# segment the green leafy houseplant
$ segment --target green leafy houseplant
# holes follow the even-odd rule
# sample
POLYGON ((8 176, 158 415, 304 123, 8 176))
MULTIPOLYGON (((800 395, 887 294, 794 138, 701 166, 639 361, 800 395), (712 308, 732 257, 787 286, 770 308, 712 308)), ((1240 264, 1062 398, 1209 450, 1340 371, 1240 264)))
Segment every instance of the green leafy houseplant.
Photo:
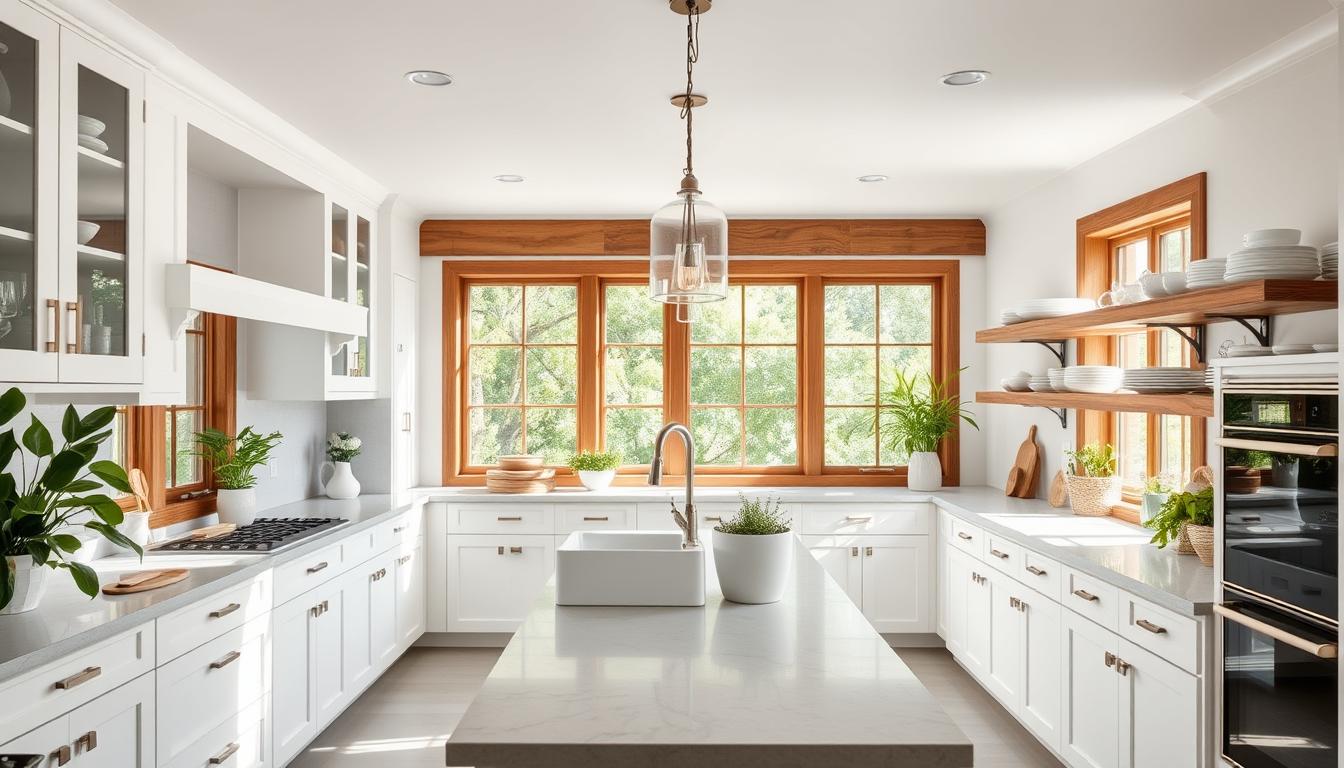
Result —
MULTIPOLYGON (((89 511, 94 516, 82 524, 119 546, 143 554, 141 548, 114 528, 124 519, 121 507, 102 491, 105 486, 129 494, 130 488, 125 471, 113 461, 94 461, 99 446, 113 434, 108 427, 116 416, 116 407, 97 408, 81 418, 71 405, 64 412, 61 427, 62 445, 58 450, 49 431, 35 416, 18 440, 13 428, 0 435, 0 503, 0 567, 4 569, 0 584, 0 610, 8 606, 14 597, 19 563, 11 558, 30 557, 34 566, 68 570, 81 592, 92 597, 99 591, 98 575, 88 566, 65 558, 80 549, 80 539, 67 532, 75 517, 89 511), (20 478, 7 470, 16 453, 19 457, 20 478), (30 470, 28 456, 35 458, 30 470)), ((8 423, 26 407, 26 397, 15 387, 0 395, 0 426, 8 423)))
POLYGON ((1115 475, 1116 467, 1116 459, 1113 446, 1094 443, 1089 444, 1078 450, 1067 452, 1070 464, 1071 474, 1099 478, 1108 478, 1115 475))
POLYGON ((1172 493, 1154 518, 1143 524, 1156 532, 1150 541, 1163 549, 1179 537, 1181 527, 1186 524, 1201 526, 1211 526, 1213 522, 1214 491, 1211 486, 1198 491, 1172 493))
POLYGON ((567 465, 575 472, 602 472, 616 469, 621 465, 622 459, 621 454, 609 452, 593 452, 583 451, 571 457, 567 465))
POLYGON ((212 465, 218 489, 232 490, 254 488, 256 481, 253 471, 268 461, 269 455, 279 443, 283 436, 279 431, 265 435, 255 432, 251 426, 244 428, 236 437, 232 437, 217 429, 209 429, 196 433, 195 439, 199 448, 191 453, 208 461, 212 465))
POLYGON ((1068 488, 1070 506, 1075 515, 1086 516, 1104 516, 1110 514, 1110 510, 1121 502, 1121 480, 1116 474, 1116 457, 1112 446, 1093 443, 1074 451, 1067 451, 1068 466, 1065 475, 1065 481, 1068 488))
POLYGON ((960 370, 940 382, 931 373, 906 375, 903 371, 895 371, 895 382, 887 392, 882 393, 879 410, 880 416, 873 426, 890 448, 910 454, 936 452, 941 441, 955 430, 960 420, 979 430, 971 413, 961 405, 959 397, 952 389, 960 370))
POLYGON ((782 514, 778 499, 773 500, 768 497, 763 501, 758 498, 750 500, 739 493, 740 505, 737 516, 730 520, 722 521, 713 529, 717 532, 739 535, 770 535, 788 533, 791 529, 791 519, 781 519, 782 514))

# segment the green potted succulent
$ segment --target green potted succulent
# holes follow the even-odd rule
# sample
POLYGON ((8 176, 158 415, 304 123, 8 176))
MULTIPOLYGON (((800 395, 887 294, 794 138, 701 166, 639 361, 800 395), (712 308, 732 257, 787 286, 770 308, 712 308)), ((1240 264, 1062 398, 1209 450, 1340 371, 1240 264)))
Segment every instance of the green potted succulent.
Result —
POLYGON ((1174 489, 1174 485, 1167 475, 1160 474, 1145 479, 1143 489, 1140 513, 1140 522, 1145 525, 1156 516, 1174 489))
POLYGON ((896 371, 894 385, 880 397, 878 418, 872 426, 892 451, 908 453, 907 485, 911 490, 932 491, 942 488, 942 467, 937 452, 940 443, 964 421, 979 430, 969 411, 962 406, 955 387, 958 371, 940 381, 930 373, 923 376, 896 371))
POLYGON ((283 437, 278 431, 263 436, 250 426, 245 428, 235 437, 216 429, 208 429, 195 434, 197 448, 192 454, 207 460, 212 467, 217 491, 217 511, 220 523, 234 523, 240 526, 250 524, 256 515, 255 483, 254 469, 268 462, 271 453, 283 437))
POLYGON ((581 484, 590 491, 602 490, 610 486, 615 477, 617 468, 622 464, 622 458, 620 454, 608 452, 593 452, 585 451, 572 456, 568 462, 569 466, 578 476, 581 484))
POLYGON ((1143 524, 1156 532, 1150 541, 1165 549, 1173 540, 1178 543, 1178 553, 1182 551, 1182 546, 1187 543, 1204 565, 1211 566, 1213 562, 1214 532, 1213 524, 1214 490, 1210 486, 1197 490, 1172 493, 1154 518, 1143 524))
MULTIPOLYGON (((70 557, 82 547, 81 539, 69 531, 86 512, 93 515, 81 525, 118 546, 143 554, 142 549, 115 528, 123 519, 123 511, 116 501, 103 492, 105 486, 124 493, 132 492, 125 471, 113 461, 94 460, 100 445, 113 434, 109 426, 117 414, 115 407, 97 408, 81 418, 73 406, 66 407, 61 424, 62 445, 58 449, 48 429, 35 417, 18 439, 13 428, 0 435, 0 553, 4 571, 0 576, 0 615, 36 609, 45 591, 47 574, 52 570, 67 569, 79 590, 92 598, 99 591, 99 577, 89 566, 70 557), (8 469, 17 454, 19 469, 18 478, 8 469)), ((10 422, 26 407, 26 397, 15 387, 0 395, 0 427, 10 422)))
POLYGON ((738 603, 757 604, 777 602, 782 597, 792 565, 795 545, 791 531, 791 520, 782 518, 779 500, 749 500, 739 494, 740 504, 736 517, 720 522, 713 530, 712 542, 718 580, 725 599, 738 603))
POLYGON ((1116 458, 1113 446, 1093 443, 1074 451, 1068 451, 1068 464, 1065 475, 1071 509, 1076 516, 1106 516, 1121 500, 1121 479, 1116 473, 1116 458))

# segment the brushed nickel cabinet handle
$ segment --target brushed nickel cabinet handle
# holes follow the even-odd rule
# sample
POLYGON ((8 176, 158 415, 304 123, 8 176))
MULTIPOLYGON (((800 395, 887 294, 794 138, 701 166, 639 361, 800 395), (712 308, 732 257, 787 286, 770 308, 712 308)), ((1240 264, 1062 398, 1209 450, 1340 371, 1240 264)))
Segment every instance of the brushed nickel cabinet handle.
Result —
POLYGON ((98 737, 96 731, 89 731, 78 738, 75 742, 75 748, 76 752, 82 751, 87 753, 96 749, 98 745, 98 737))
POLYGON ((72 689, 101 675, 101 667, 97 666, 90 666, 80 672, 58 681, 54 685, 55 689, 62 690, 67 690, 72 689))
MULTIPOLYGON (((523 554, 523 547, 519 546, 512 546, 509 548, 511 554, 523 554)), ((404 564, 410 559, 409 556, 399 559, 398 563, 404 564)))
POLYGON ((1009 558, 1009 554, 996 549, 991 549, 990 554, 1000 559, 1005 560, 1009 558))
POLYGON ((873 515, 867 514, 869 515, 847 515, 845 519, 849 522, 869 522, 873 520, 873 515))
POLYGON ((869 546, 870 547, 865 547, 864 555, 868 557, 872 557, 874 551, 873 547, 869 546))
POLYGON ((406 530, 406 526, 401 526, 399 527, 394 527, 391 531, 395 534, 401 533, 406 530))
POLYGON ((1037 567, 1033 565, 1027 565, 1025 569, 1030 573, 1037 576, 1042 576, 1046 575, 1046 571, 1037 567))
POLYGON ((220 752, 208 759, 208 764, 213 765, 219 765, 230 759, 233 755, 239 751, 240 745, 236 742, 231 742, 220 752))
MULTIPOLYGON (((409 554, 398 559, 398 564, 403 565, 409 563, 413 559, 413 555, 409 554)), ((514 553, 522 553, 522 547, 511 547, 511 551, 514 553)))
POLYGON ((704 522, 722 522, 721 516, 713 516, 707 515, 703 517, 704 522))
POLYGON ((58 340, 60 336, 59 325, 59 301, 55 299, 46 299, 47 319, 47 336, 45 344, 45 351, 48 353, 56 353, 58 350, 58 340))
POLYGON ((609 521, 609 516, 586 516, 582 518, 584 522, 605 522, 609 521))
POLYGON ((1139 627, 1153 634, 1163 634, 1168 631, 1163 627, 1152 623, 1144 619, 1139 619, 1134 623, 1139 627))
POLYGON ((1029 606, 1026 602, 1019 599, 1017 607, 1020 612, 1025 612, 1029 606))
POLYGON ((1245 614, 1238 607, 1238 603, 1214 603, 1211 609, 1222 618, 1241 625, 1253 631, 1322 659, 1338 659, 1338 643, 1317 643, 1307 638, 1301 637, 1245 614))
POLYGON ((209 668, 213 670, 218 670, 228 666, 239 659, 241 655, 240 651, 235 650, 230 652, 220 659, 210 663, 209 668))
POLYGON ((64 745, 49 754, 49 760, 54 761, 57 766, 64 766, 71 760, 72 752, 69 746, 64 745))
POLYGON ((520 516, 497 516, 497 521, 502 522, 520 522, 524 519, 520 516))
POLYGON ((1117 657, 1112 653, 1108 651, 1104 653, 1104 660, 1105 666, 1109 668, 1113 668, 1117 661, 1117 657))
POLYGON ((1073 595, 1089 602, 1099 602, 1099 597, 1082 589, 1077 589, 1072 592, 1073 595))
POLYGON ((327 568, 330 564, 326 561, 322 561, 316 565, 307 568, 307 574, 314 574, 323 570, 327 568))
POLYGON ((1131 664, 1122 660, 1118 657, 1116 657, 1116 664, 1115 668, 1118 673, 1123 676, 1127 676, 1127 672, 1131 668, 1131 664))
POLYGON ((957 531, 957 536, 962 539, 968 541, 973 539, 973 536, 961 531, 957 531))
POLYGON ((66 302, 66 352, 70 355, 81 351, 79 347, 81 341, 79 331, 80 327, 79 302, 66 302))
POLYGON ((403 412, 402 416, 403 418, 402 431, 407 432, 412 432, 412 414, 409 412, 403 412))
POLYGON ((242 607, 237 603, 230 603, 224 607, 210 612, 209 614, 209 618, 214 619, 222 618, 231 614, 237 611, 242 607))
POLYGON ((504 553, 504 547, 502 546, 498 546, 497 549, 497 554, 499 555, 503 555, 504 553))
POLYGON ((859 547, 851 547, 851 557, 859 557, 859 547))
POLYGON ((1019 602, 1018 598, 1014 597, 1010 597, 1008 602, 1009 602, 1010 607, 1015 609, 1019 609, 1019 602))

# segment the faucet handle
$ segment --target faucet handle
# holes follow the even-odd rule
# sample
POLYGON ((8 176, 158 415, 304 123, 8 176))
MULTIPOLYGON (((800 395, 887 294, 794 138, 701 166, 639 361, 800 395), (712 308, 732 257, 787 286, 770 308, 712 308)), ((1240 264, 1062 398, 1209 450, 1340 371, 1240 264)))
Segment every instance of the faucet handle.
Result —
POLYGON ((688 521, 687 516, 677 509, 675 501, 670 501, 671 508, 670 512, 679 528, 685 533, 687 532, 688 521))

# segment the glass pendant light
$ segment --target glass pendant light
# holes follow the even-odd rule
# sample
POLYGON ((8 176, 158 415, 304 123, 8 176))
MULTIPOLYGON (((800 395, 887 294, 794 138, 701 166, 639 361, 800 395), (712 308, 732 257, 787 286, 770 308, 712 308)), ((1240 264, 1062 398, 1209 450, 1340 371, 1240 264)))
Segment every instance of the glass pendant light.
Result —
POLYGON ((727 235, 727 218, 721 210, 703 198, 693 167, 693 109, 707 103, 707 98, 693 91, 693 67, 698 59, 698 22, 700 14, 709 9, 710 0, 669 0, 672 10, 687 16, 687 80, 685 93, 672 98, 673 105, 679 107, 686 124, 686 162, 677 198, 653 213, 650 232, 650 297, 657 301, 675 305, 677 320, 691 323, 691 305, 726 299, 728 272, 727 235))

